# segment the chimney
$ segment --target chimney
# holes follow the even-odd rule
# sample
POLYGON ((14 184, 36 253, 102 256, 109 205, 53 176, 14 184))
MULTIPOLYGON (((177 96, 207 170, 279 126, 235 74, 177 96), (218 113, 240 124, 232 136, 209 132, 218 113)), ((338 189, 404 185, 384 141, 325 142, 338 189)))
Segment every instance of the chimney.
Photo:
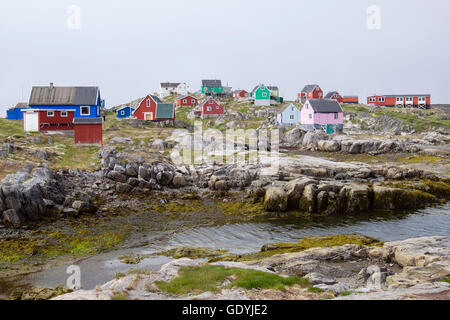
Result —
POLYGON ((51 91, 54 87, 54 86, 53 82, 50 82, 50 89, 51 91))

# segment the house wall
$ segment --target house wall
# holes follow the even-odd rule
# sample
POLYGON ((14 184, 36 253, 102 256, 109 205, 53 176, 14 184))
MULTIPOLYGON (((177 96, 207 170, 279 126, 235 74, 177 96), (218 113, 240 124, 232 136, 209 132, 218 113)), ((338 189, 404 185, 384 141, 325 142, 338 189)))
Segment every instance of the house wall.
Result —
POLYGON ((117 115, 116 113, 117 118, 130 118, 132 115, 132 110, 134 110, 130 107, 127 107, 117 111, 117 115), (123 111, 123 115, 122 113, 123 111))
POLYGON ((76 144, 91 144, 102 145, 102 124, 74 124, 74 139, 76 144))
POLYGON ((308 102, 306 102, 301 109, 300 114, 300 118, 301 124, 314 124, 314 112, 308 102), (311 118, 310 116, 311 114, 311 118))
POLYGON ((343 103, 353 103, 357 104, 359 103, 359 99, 356 95, 355 97, 343 97, 342 99, 343 103))
POLYGON ((67 117, 61 117, 61 111, 54 111, 54 117, 48 116, 47 111, 39 111, 39 131, 60 131, 73 130, 73 126, 74 112, 72 111, 67 111, 67 117))
POLYGON ((201 92, 203 94, 207 94, 205 93, 212 94, 223 94, 224 92, 224 88, 222 87, 202 87, 201 92))
POLYGON ((335 113, 315 113, 313 119, 314 117, 314 124, 326 125, 327 124, 343 124, 344 119, 344 115, 341 111, 339 114, 338 112, 338 119, 335 119, 335 113))
POLYGON ((7 119, 10 120, 22 120, 23 118, 23 110, 25 109, 19 108, 13 108, 15 109, 7 110, 7 119))
MULTIPOLYGON (((367 97, 367 104, 382 106, 394 107, 397 105, 408 105, 408 103, 406 103, 406 98, 408 98, 404 96, 388 97, 378 95, 376 96, 371 96, 367 97), (401 103, 397 103, 397 97, 401 97, 403 98, 403 102, 401 103), (372 98, 376 98, 375 102, 371 102, 370 99, 372 98), (383 102, 379 100, 381 98, 385 98, 385 101, 383 102)), ((422 96, 413 96, 413 101, 412 106, 419 106, 419 97, 424 97, 422 96)), ((431 102, 431 97, 427 96, 429 97, 426 97, 426 106, 430 108, 431 102)))

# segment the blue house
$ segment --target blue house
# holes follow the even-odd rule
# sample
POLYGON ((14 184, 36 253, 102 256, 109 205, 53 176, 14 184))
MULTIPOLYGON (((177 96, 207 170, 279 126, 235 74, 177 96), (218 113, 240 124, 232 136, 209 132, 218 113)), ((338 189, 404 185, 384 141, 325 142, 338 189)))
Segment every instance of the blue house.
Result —
POLYGON ((300 111, 294 104, 290 104, 277 113, 277 124, 280 125, 295 125, 299 124, 300 120, 300 111))
POLYGON ((129 106, 125 106, 117 110, 117 118, 120 119, 132 118, 134 113, 135 109, 129 106))
POLYGON ((33 87, 32 90, 29 103, 29 107, 33 109, 66 109, 69 107, 75 110, 74 118, 94 118, 101 117, 102 110, 105 101, 101 100, 100 91, 98 87, 54 87, 52 82, 49 87, 33 87))
POLYGON ((7 117, 5 117, 9 120, 22 120, 23 118, 23 110, 24 110, 28 108, 28 104, 24 103, 18 103, 16 106, 7 110, 7 117))

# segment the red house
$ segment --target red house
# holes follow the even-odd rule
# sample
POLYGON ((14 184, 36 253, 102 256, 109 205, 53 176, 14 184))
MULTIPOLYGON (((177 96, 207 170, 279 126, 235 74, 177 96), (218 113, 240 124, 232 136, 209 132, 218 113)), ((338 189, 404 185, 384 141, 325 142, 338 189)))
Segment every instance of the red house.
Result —
POLYGON ((359 104, 359 97, 357 96, 344 96, 343 98, 342 96, 343 103, 350 104, 359 104))
POLYGON ((325 99, 330 99, 335 100, 339 103, 343 103, 343 97, 336 91, 331 91, 333 92, 329 92, 325 97, 325 99))
POLYGON ((102 128, 103 118, 75 118, 73 122, 74 130, 74 136, 75 144, 98 145, 102 145, 102 128))
POLYGON ((427 94, 417 94, 413 95, 377 95, 371 96, 367 98, 367 104, 390 107, 418 107, 424 109, 429 109, 431 105, 431 95, 427 94))
POLYGON ((27 109, 23 111, 23 128, 25 132, 50 131, 60 131, 73 130, 73 124, 75 109, 27 109))
POLYGON ((198 105, 198 99, 190 95, 186 95, 188 96, 183 96, 176 99, 175 102, 176 107, 191 106, 193 107, 198 105))
POLYGON ((212 118, 217 117, 223 114, 224 114, 224 107, 220 105, 219 105, 213 97, 210 97, 206 99, 198 106, 198 111, 200 112, 202 120, 203 119, 212 118))
POLYGON ((158 121, 175 120, 175 110, 174 103, 164 103, 157 97, 153 95, 148 95, 139 102, 139 99, 136 106, 132 106, 135 110, 133 116, 135 119, 151 121, 158 121))
POLYGON ((303 104, 306 100, 311 99, 323 99, 323 92, 319 85, 313 84, 311 85, 306 85, 300 93, 298 93, 298 101, 302 102, 303 104))
POLYGON ((249 93, 245 90, 235 90, 233 93, 233 97, 236 98, 248 98, 249 93))

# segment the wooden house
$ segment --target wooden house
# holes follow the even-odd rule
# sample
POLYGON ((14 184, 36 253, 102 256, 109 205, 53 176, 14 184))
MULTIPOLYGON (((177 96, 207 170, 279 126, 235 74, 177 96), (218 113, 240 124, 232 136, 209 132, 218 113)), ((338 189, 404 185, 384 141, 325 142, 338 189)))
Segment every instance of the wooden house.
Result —
POLYGON ((290 104, 278 112, 277 117, 277 124, 280 125, 295 125, 299 124, 300 120, 300 116, 301 114, 299 109, 293 104, 290 104))
POLYGON ((201 102, 197 109, 200 113, 201 118, 204 119, 212 118, 217 117, 224 114, 225 111, 223 106, 220 105, 213 97, 209 97, 201 102))
POLYGON ((429 109, 431 106, 431 95, 427 94, 411 94, 407 95, 402 94, 398 95, 375 95, 367 97, 367 104, 372 105, 391 107, 416 107, 424 109, 429 109))
POLYGON ((136 119, 150 121, 158 121, 175 120, 175 108, 174 103, 164 103, 157 97, 153 95, 148 95, 138 102, 135 110, 133 113, 133 117, 136 119))
POLYGON ((325 95, 325 99, 331 99, 335 100, 339 103, 343 103, 343 97, 336 91, 332 91, 326 94, 328 95, 325 95))
POLYGON ((315 84, 310 84, 312 85, 306 85, 298 95, 298 101, 304 104, 306 100, 311 99, 322 99, 323 97, 323 92, 319 85, 315 84))
POLYGON ((254 102, 255 106, 270 106, 271 104, 271 93, 269 88, 263 84, 260 84, 254 88, 251 95, 254 102))
POLYGON ((117 118, 120 119, 128 119, 133 118, 133 114, 135 110, 135 109, 130 106, 125 106, 117 110, 116 115, 117 118))
POLYGON ((222 84, 221 80, 202 80, 201 93, 202 95, 209 96, 221 96, 225 94, 223 85, 222 84))
POLYGON ((175 99, 175 105, 176 107, 180 107, 189 106, 194 107, 198 105, 198 99, 193 96, 189 95, 184 95, 186 96, 177 97, 179 98, 175 99))
POLYGON ((300 121, 301 127, 307 130, 325 130, 329 132, 343 131, 344 113, 340 105, 336 100, 326 99, 308 99, 301 108, 300 121))

